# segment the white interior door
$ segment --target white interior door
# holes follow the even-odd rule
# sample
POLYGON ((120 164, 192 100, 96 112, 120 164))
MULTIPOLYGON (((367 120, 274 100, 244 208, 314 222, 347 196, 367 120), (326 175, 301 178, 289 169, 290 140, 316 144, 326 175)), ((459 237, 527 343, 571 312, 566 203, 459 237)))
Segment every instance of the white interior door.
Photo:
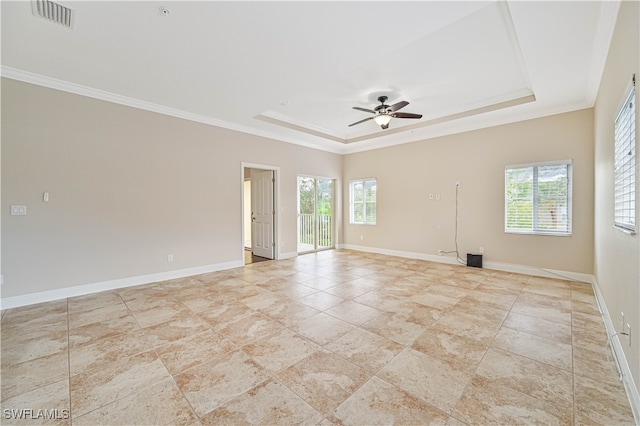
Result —
POLYGON ((252 170, 251 179, 251 197, 252 219, 252 251, 254 255, 270 259, 274 259, 274 218, 275 214, 274 207, 274 172, 271 170, 252 170))

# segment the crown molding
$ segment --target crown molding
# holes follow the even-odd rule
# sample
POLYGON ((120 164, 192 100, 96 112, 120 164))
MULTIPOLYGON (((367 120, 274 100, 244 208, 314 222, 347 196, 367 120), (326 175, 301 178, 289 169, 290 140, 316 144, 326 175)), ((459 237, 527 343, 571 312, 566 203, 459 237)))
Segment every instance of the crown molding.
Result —
POLYGON ((210 117, 133 98, 45 76, 5 66, 1 66, 0 71, 2 77, 87 97, 173 117, 252 135, 320 150, 340 154, 344 153, 340 146, 334 146, 330 144, 314 143, 292 137, 284 136, 271 132, 228 122, 210 117))
MULTIPOLYGON (((428 120, 423 123, 418 123, 397 129, 395 138, 384 137, 395 131, 338 141, 323 134, 312 134, 296 128, 287 128, 289 134, 281 134, 265 130, 239 125, 221 120, 124 96, 8 67, 2 66, 0 70, 2 77, 66 92, 161 114, 282 142, 341 155, 349 154, 383 148, 492 127, 593 107, 593 103, 586 99, 580 102, 558 106, 552 109, 526 111, 507 117, 493 116, 493 112, 523 104, 535 102, 535 95, 525 90, 494 99, 487 105, 474 105, 472 109, 462 112, 428 120), (315 141, 306 140, 298 136, 301 132, 315 138, 315 141), (482 124, 477 121, 477 117, 482 117, 482 124)), ((266 123, 275 119, 260 119, 266 123)))
POLYGON ((619 11, 621 4, 620 0, 604 1, 601 4, 601 11, 597 25, 596 35, 594 39, 592 63, 589 69, 587 96, 590 104, 594 106, 598 93, 601 79, 606 63, 608 57, 608 53, 614 33, 619 11))

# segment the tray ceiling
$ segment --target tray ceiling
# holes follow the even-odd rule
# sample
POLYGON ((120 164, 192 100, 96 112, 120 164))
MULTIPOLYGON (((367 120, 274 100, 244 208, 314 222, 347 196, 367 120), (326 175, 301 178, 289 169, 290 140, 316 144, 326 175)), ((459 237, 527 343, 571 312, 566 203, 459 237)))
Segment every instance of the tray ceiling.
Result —
POLYGON ((449 2, 445 1, 379 2, 249 2, 61 1, 57 3, 73 10, 73 24, 70 29, 32 14, 32 2, 2 2, 2 76, 12 78, 249 133, 341 153, 355 152, 574 110, 593 106, 619 6, 618 2, 580 1, 558 2, 449 2), (382 130, 371 120, 352 128, 347 125, 367 117, 367 113, 351 109, 355 106, 374 109, 379 95, 388 95, 390 104, 406 99, 410 104, 402 111, 424 114, 421 120, 393 119, 388 130, 382 130))

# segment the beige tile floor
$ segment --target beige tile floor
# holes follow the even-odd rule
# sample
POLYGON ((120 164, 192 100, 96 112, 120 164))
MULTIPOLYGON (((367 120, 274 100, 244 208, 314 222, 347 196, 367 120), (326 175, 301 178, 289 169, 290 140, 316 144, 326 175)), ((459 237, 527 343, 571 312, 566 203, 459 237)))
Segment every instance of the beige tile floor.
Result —
POLYGON ((154 424, 187 425, 212 424, 446 424, 450 425, 477 424, 634 424, 632 413, 613 360, 591 287, 587 284, 342 250, 332 250, 287 260, 258 263, 241 268, 2 311, 1 384, 2 424, 45 424, 41 419, 16 420, 6 413, 21 412, 31 417, 54 415, 63 418, 48 423, 83 425, 154 424))

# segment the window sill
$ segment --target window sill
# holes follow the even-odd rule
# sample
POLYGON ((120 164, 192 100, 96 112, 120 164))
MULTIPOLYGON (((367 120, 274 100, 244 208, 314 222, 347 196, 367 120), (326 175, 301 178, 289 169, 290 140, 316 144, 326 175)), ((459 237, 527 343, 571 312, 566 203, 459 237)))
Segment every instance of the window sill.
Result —
POLYGON ((615 229, 625 234, 633 236, 636 235, 636 231, 628 229, 614 225, 614 229, 615 229))
POLYGON ((507 234, 522 235, 527 235, 548 236, 568 237, 572 237, 572 233, 561 233, 547 232, 525 231, 519 231, 505 230, 506 235, 507 234))

